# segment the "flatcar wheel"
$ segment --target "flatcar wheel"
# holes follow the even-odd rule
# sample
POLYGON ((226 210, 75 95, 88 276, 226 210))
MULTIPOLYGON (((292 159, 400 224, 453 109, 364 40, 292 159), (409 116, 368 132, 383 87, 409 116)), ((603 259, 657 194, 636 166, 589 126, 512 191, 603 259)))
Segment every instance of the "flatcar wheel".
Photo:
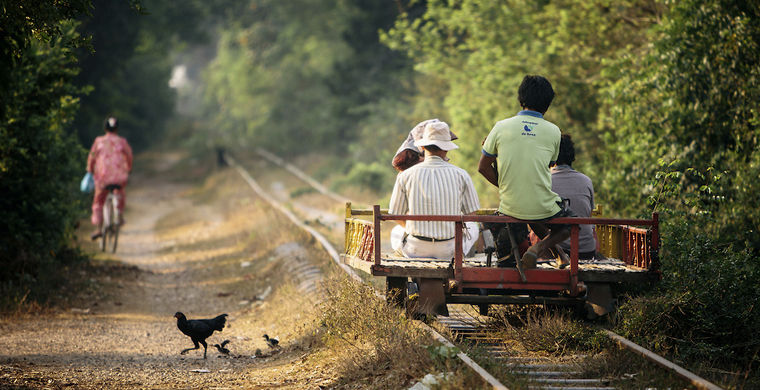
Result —
POLYGON ((407 297, 407 278, 403 277, 386 277, 386 299, 388 304, 401 308, 403 308, 407 297))
POLYGON ((587 287, 586 304, 587 319, 592 320, 598 318, 616 310, 617 305, 617 301, 612 292, 612 286, 608 283, 586 283, 587 287))

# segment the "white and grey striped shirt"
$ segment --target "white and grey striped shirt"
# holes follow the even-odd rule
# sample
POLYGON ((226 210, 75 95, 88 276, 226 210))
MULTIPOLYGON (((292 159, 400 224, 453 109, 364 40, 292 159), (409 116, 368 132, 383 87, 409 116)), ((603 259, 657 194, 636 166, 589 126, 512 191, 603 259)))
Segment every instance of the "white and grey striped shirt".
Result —
MULTIPOLYGON (((481 208, 472 180, 466 171, 447 162, 436 156, 427 156, 424 161, 398 174, 390 201, 389 213, 399 215, 403 214, 416 215, 454 215, 469 214, 481 208)), ((455 226, 453 222, 429 221, 407 221, 405 227, 406 232, 413 235, 437 239, 449 239, 454 237, 454 230, 455 226)))

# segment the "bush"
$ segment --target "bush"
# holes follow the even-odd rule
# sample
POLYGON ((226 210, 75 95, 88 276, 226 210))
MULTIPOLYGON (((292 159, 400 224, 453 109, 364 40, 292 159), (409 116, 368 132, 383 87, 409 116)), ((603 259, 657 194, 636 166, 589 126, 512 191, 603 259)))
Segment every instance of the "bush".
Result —
POLYGON ((77 72, 71 51, 72 41, 78 39, 74 23, 66 22, 59 25, 61 36, 45 41, 32 38, 21 52, 17 62, 7 71, 8 85, 4 87, 13 92, 12 97, 2 102, 0 124, 0 194, 0 262, 3 266, 0 273, 3 294, 21 286, 41 287, 39 280, 42 273, 54 273, 55 266, 71 256, 60 256, 66 247, 80 212, 78 181, 84 173, 84 149, 64 131, 78 105, 73 95, 79 91, 70 82, 77 72))
POLYGON ((760 343, 760 334, 755 330, 760 320, 760 300, 756 290, 760 283, 760 266, 749 250, 729 242, 723 242, 700 231, 700 227, 708 223, 709 216, 685 218, 682 214, 676 221, 663 225, 662 283, 652 294, 632 300, 620 308, 618 326, 624 335, 660 351, 674 354, 685 360, 747 365, 753 360, 760 343))
MULTIPOLYGON (((403 382, 408 378, 418 378, 425 375, 432 362, 430 353, 424 346, 432 343, 426 332, 409 321, 401 310, 390 306, 376 296, 372 287, 354 281, 345 276, 341 276, 325 280, 326 299, 322 304, 320 321, 325 333, 323 339, 325 343, 339 346, 338 350, 345 350, 345 375, 364 375, 371 377, 391 372, 403 382)), ((393 387, 402 386, 406 383, 396 383, 393 387)), ((349 381, 356 378, 344 377, 349 381)))
POLYGON ((371 190, 377 193, 382 193, 389 192, 392 188, 394 181, 393 170, 389 164, 385 165, 379 162, 375 162, 370 164, 359 162, 353 166, 346 176, 335 183, 334 187, 340 189, 348 186, 352 186, 371 190))

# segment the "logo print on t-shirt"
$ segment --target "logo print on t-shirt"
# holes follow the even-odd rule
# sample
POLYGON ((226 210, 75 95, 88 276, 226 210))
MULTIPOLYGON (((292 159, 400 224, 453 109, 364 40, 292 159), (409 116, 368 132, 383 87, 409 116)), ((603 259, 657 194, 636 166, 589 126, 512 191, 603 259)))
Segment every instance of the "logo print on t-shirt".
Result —
POLYGON ((536 136, 536 134, 532 132, 537 124, 536 123, 528 122, 521 122, 524 124, 523 131, 520 135, 536 136))

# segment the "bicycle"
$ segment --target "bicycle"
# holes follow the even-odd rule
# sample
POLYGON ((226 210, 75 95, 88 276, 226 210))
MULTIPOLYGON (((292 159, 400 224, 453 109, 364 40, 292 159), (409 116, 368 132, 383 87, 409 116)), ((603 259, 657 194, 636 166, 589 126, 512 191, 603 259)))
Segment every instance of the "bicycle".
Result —
POLYGON ((121 185, 111 184, 106 186, 108 193, 103 208, 103 223, 101 229, 101 250, 104 251, 110 246, 111 252, 115 253, 118 242, 118 236, 121 223, 121 220, 119 208, 119 196, 113 191, 121 189, 121 185))

